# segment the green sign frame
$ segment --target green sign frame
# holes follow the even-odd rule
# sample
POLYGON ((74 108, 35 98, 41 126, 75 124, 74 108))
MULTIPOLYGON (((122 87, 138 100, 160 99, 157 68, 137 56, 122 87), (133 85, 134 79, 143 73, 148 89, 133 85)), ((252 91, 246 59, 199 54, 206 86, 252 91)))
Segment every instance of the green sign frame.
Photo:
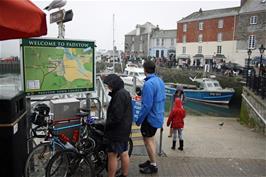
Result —
POLYGON ((23 83, 23 87, 27 96, 61 94, 95 91, 96 74, 95 69, 95 41, 89 41, 78 40, 58 39, 33 38, 21 40, 22 61, 23 83))

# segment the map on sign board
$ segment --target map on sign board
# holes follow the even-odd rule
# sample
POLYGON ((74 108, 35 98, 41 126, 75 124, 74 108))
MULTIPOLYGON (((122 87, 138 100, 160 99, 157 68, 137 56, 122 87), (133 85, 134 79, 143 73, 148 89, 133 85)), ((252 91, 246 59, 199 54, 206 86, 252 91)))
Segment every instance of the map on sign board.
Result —
POLYGON ((22 42, 23 64, 24 84, 24 91, 29 95, 59 94, 62 93, 76 92, 93 91, 95 78, 94 73, 94 42, 88 41, 52 40, 54 39, 23 39, 22 42))

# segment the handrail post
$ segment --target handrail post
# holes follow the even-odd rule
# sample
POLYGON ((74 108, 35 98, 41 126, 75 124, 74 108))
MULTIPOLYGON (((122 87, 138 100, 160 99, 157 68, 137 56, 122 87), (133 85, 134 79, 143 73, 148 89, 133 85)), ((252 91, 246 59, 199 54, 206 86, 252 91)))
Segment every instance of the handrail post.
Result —
POLYGON ((163 155, 162 148, 162 144, 163 132, 163 128, 161 128, 160 131, 160 136, 159 149, 159 156, 162 156, 163 155))

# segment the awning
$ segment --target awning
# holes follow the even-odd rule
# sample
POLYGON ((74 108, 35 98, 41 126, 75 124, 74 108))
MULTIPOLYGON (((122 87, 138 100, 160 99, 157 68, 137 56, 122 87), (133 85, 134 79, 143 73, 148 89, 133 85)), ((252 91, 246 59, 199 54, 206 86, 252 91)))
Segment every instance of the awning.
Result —
POLYGON ((226 59, 226 57, 222 54, 217 54, 212 58, 217 59, 226 59))
POLYGON ((199 59, 204 58, 204 55, 202 54, 197 54, 193 56, 194 59, 198 58, 199 59))
POLYGON ((46 15, 46 14, 30 1, 28 0, 0 0, 0 40, 15 39, 20 38, 35 37, 45 35, 47 34, 46 15))
POLYGON ((177 56, 177 58, 182 59, 190 59, 190 55, 188 54, 181 54, 177 56))

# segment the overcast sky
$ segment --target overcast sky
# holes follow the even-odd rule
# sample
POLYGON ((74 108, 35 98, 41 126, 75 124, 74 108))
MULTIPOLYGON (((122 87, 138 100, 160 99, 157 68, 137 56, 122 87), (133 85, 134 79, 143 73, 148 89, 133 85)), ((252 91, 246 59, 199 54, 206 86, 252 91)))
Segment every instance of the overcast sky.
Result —
MULTIPOLYGON (((136 24, 143 24, 148 21, 155 25, 159 25, 160 29, 176 29, 176 22, 186 16, 200 9, 205 10, 240 6, 240 0, 211 0, 207 1, 197 0, 192 1, 188 0, 154 1, 139 1, 141 0, 130 1, 126 0, 122 1, 104 1, 72 0, 68 0, 64 10, 72 9, 74 14, 73 21, 65 23, 66 29, 65 38, 73 39, 92 40, 96 41, 97 49, 112 49, 113 33, 113 14, 115 14, 115 21, 114 26, 115 30, 115 44, 119 49, 123 50, 124 46, 124 35, 129 32, 135 29, 136 24)), ((47 14, 47 19, 48 33, 46 37, 57 37, 58 32, 56 24, 49 24, 49 13, 55 11, 53 10, 49 12, 45 11, 47 14)), ((51 1, 47 0, 31 0, 41 9, 50 4, 51 1)), ((2 47, 2 53, 4 52, 2 47)))

